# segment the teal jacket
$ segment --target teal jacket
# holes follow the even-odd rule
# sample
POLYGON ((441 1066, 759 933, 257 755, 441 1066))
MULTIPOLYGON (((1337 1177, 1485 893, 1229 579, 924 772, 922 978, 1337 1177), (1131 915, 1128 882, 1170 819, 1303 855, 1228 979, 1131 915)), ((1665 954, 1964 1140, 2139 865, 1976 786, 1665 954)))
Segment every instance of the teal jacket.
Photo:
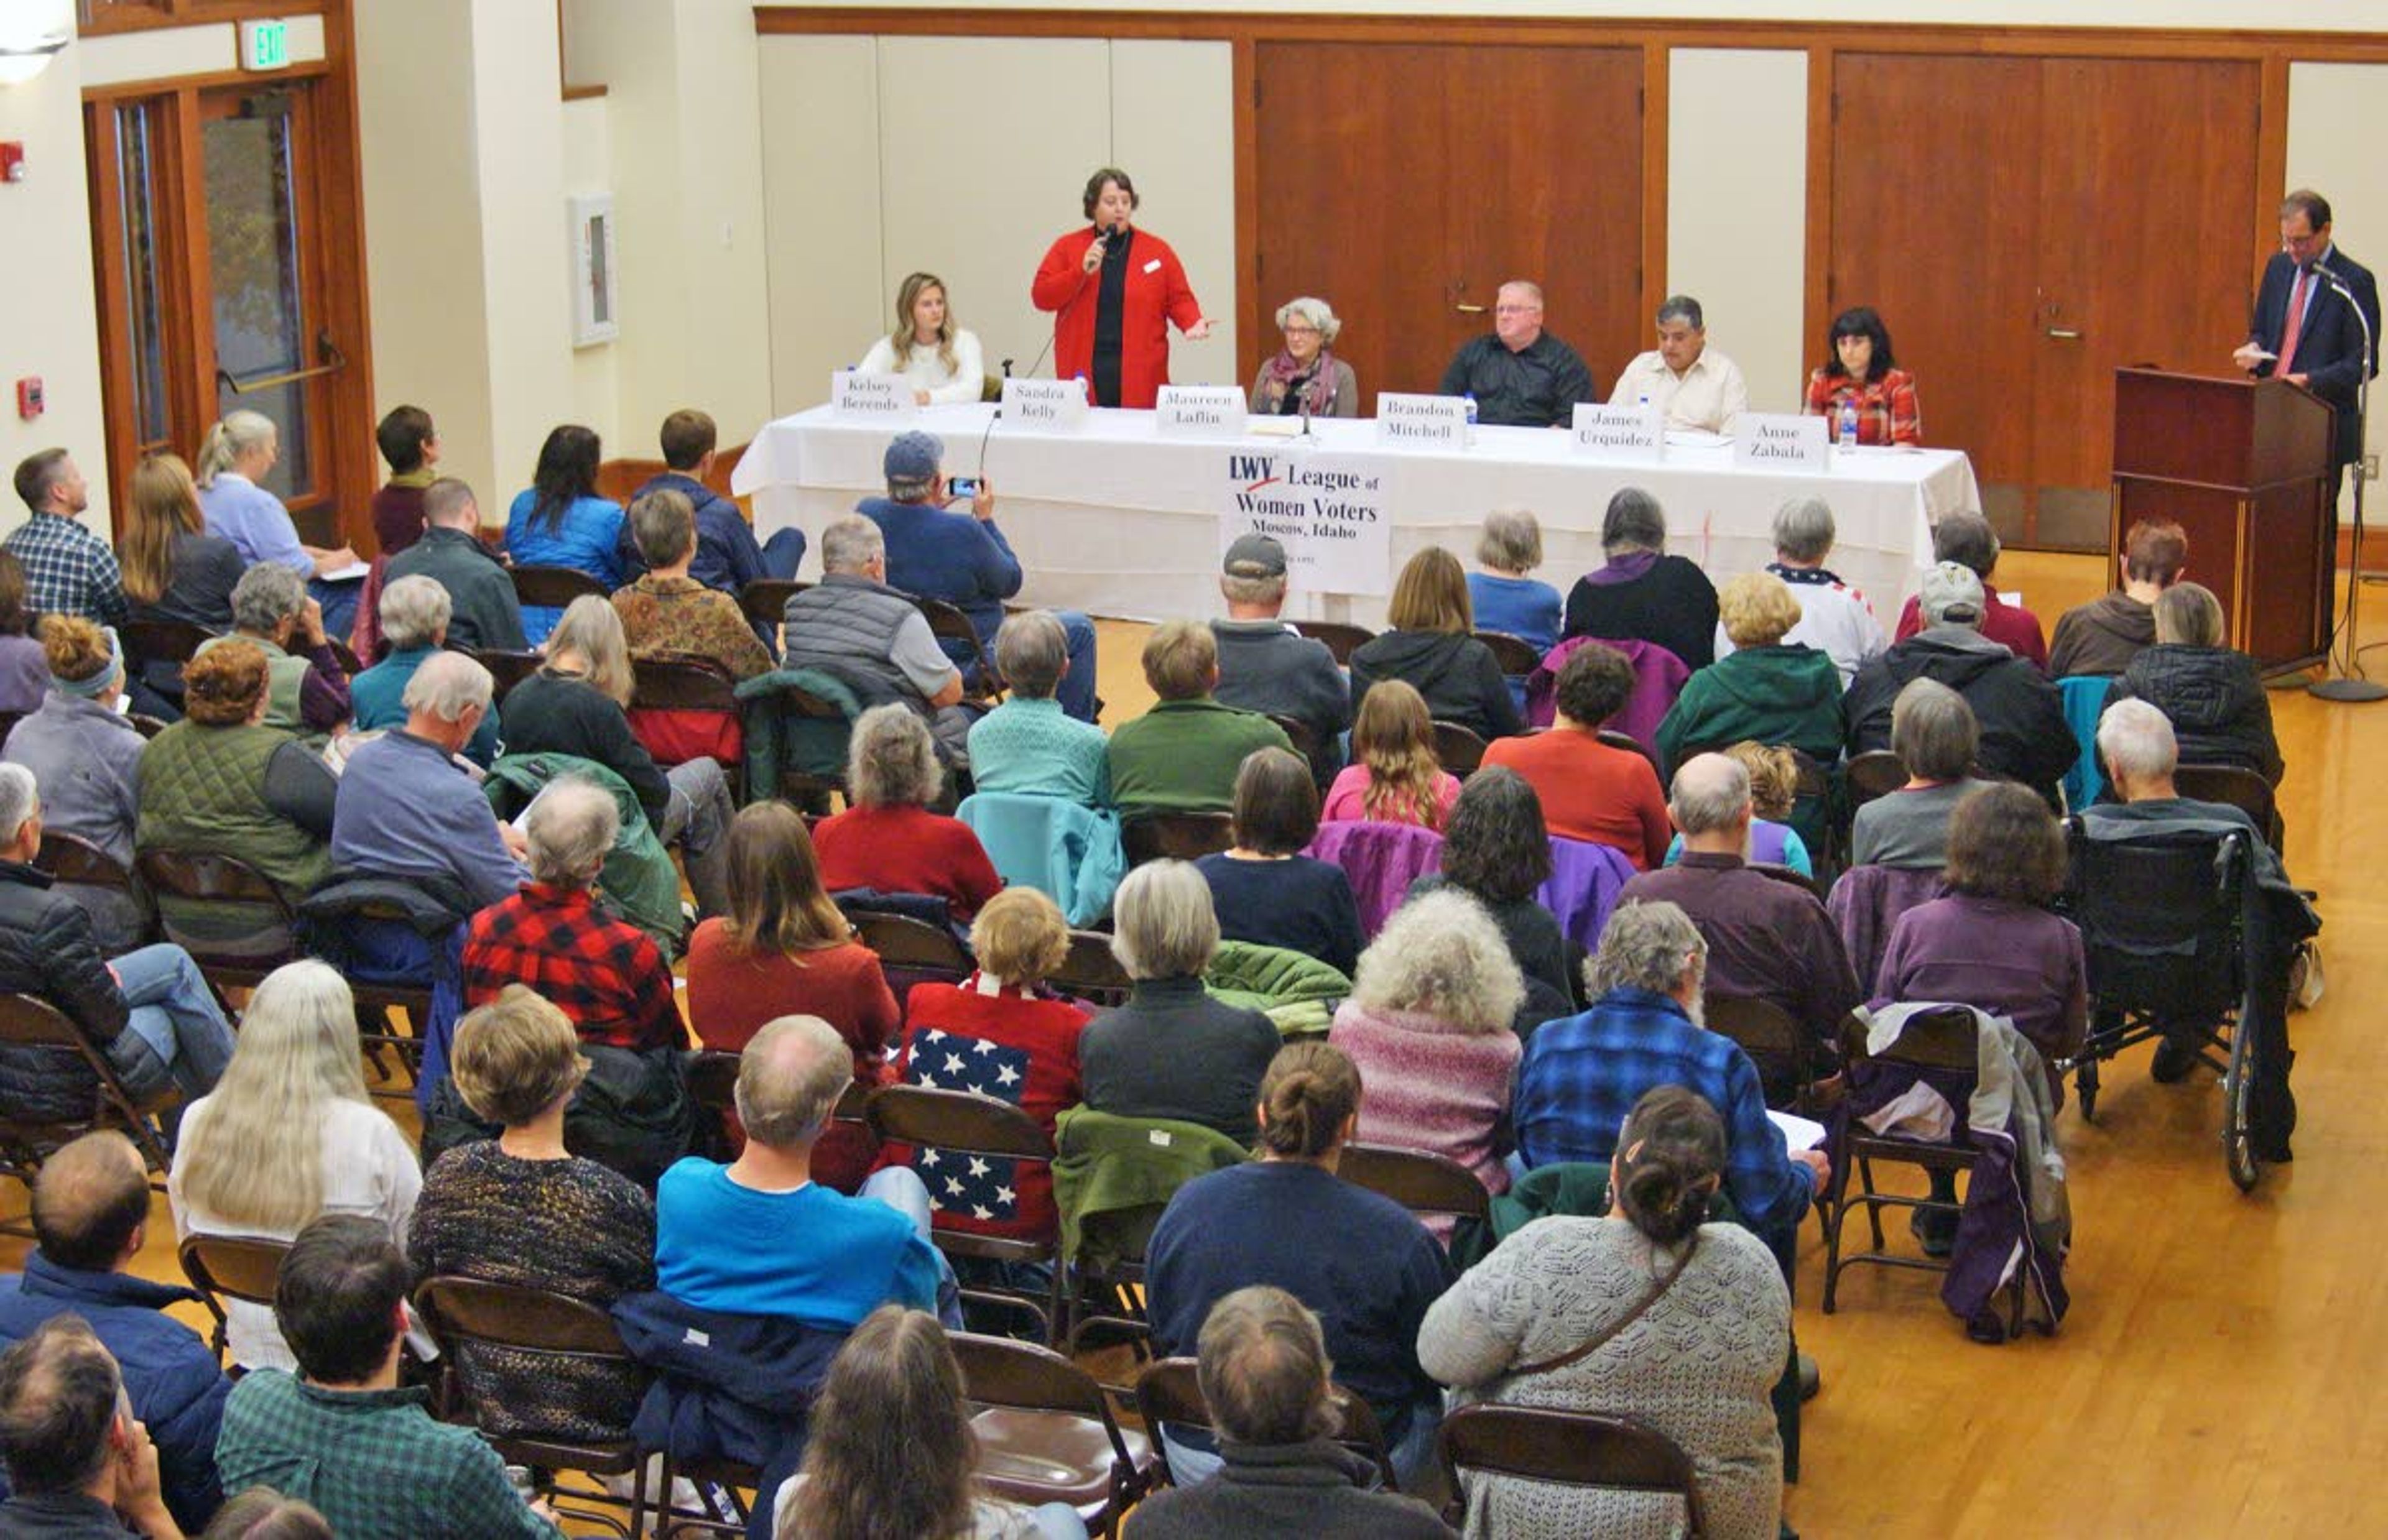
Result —
POLYGON ((1091 927, 1106 916, 1125 868, 1118 817, 1110 810, 1093 810, 1066 798, 982 791, 961 801, 955 815, 973 830, 1006 885, 1034 888, 1052 898, 1073 928, 1091 927))

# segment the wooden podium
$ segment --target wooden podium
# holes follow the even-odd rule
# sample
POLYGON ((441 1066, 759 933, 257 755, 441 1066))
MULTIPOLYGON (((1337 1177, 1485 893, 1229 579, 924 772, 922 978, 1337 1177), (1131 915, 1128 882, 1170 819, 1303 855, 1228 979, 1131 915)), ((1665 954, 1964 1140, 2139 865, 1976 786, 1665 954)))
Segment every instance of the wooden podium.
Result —
POLYGON ((2335 410, 2305 390, 2277 379, 2215 378, 2128 368, 2116 370, 2110 562, 2119 560, 2128 527, 2144 517, 2180 524, 2189 540, 2189 576, 2213 589, 2224 606, 2230 641, 2269 673, 2327 662, 2331 626, 2336 523, 2331 499, 2335 410))

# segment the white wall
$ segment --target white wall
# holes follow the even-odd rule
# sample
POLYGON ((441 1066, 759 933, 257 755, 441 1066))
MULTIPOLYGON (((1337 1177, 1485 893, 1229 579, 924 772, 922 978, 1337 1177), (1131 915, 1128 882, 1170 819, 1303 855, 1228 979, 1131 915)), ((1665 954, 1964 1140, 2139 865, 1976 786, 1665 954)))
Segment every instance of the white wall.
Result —
MULTIPOLYGON (((108 493, 81 91, 86 44, 70 44, 34 82, 0 90, 0 139, 24 145, 29 174, 24 182, 0 184, 0 475, 9 474, 27 455, 53 447, 67 447, 92 485, 88 524, 107 534, 108 493), (44 381, 48 411, 33 423, 19 421, 15 409, 15 380, 36 375, 44 381)), ((73 0, 5 0, 0 25, 39 35, 73 30, 73 0)), ((11 489, 0 484, 0 528, 13 527, 28 515, 11 489)))
POLYGON ((1805 51, 1676 49, 1670 51, 1667 289, 1700 300, 1711 338, 1743 371, 1754 410, 1797 412, 1818 345, 1803 337, 1808 61, 1805 51))
MULTIPOLYGON (((2388 266, 2388 170, 2377 152, 2388 140, 2388 66, 2305 63, 2291 66, 2287 169, 2287 185, 2319 189, 2332 203, 2333 242, 2377 274, 2388 266)), ((2366 450, 2376 457, 2388 448, 2388 388, 2375 385, 2373 409, 2366 423, 2366 450)), ((2377 480, 2367 488, 2367 514, 2376 522, 2388 513, 2377 480)), ((2352 517, 2353 478, 2342 497, 2342 518, 2352 517)))
POLYGON ((1238 309, 1235 289, 1234 158, 1216 149, 1233 144, 1234 120, 1231 46, 1223 42, 1118 41, 1111 44, 1113 116, 1111 162, 1131 171, 1147 201, 1137 218, 1168 238, 1183 262, 1213 329, 1208 341, 1191 344, 1173 335, 1171 376, 1181 383, 1238 384, 1238 309))
MULTIPOLYGON (((874 331, 888 326, 893 290, 883 289, 876 39, 859 36, 763 39, 759 58, 771 416, 785 415, 824 399, 832 369, 857 361, 874 331)), ((959 312, 975 331, 981 323, 974 311, 959 312)))
MULTIPOLYGON (((567 197, 613 192, 616 183, 611 154, 612 127, 610 96, 586 96, 563 104, 564 193, 567 197)), ((575 348, 572 357, 574 389, 570 420, 594 429, 610 455, 629 452, 616 443, 620 419, 619 347, 603 344, 575 348)))

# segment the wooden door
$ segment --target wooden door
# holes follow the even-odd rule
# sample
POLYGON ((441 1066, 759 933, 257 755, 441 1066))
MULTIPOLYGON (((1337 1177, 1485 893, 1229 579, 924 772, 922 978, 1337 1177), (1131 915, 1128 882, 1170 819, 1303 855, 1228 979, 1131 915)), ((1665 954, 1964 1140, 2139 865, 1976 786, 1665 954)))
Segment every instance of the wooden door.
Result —
POLYGON ((1581 351, 1604 386, 1640 343, 1641 56, 1637 49, 1263 43, 1255 52, 1258 223, 1255 310, 1246 321, 1246 376, 1277 348, 1277 307, 1299 294, 1326 297, 1346 323, 1336 352, 1355 367, 1367 413, 1380 390, 1432 391, 1458 345, 1490 327, 1494 291, 1505 278, 1532 278, 1545 288, 1549 328, 1581 351))
POLYGON ((2224 343, 2242 334, 2247 299, 2245 213, 2254 204, 2257 67, 2228 62, 1848 54, 1835 56, 1828 308, 1870 304, 1884 313, 1901 363, 1917 373, 1927 443, 1964 448, 1973 459, 1988 511, 2010 541, 2087 549, 2105 549, 2115 368, 2146 361, 2183 370, 2228 367, 2224 343))

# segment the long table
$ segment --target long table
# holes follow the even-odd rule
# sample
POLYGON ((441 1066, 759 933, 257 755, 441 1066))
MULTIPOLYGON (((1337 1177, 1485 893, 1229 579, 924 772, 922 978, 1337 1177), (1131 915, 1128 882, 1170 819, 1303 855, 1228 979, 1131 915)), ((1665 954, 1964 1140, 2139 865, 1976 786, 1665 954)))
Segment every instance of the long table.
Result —
MULTIPOLYGON (((1662 464, 1630 463, 1581 455, 1563 432, 1484 426, 1465 452, 1378 447, 1371 420, 1315 423, 1318 448, 1384 458, 1395 569, 1419 548, 1438 543, 1470 562, 1483 513, 1499 506, 1534 510, 1543 528, 1546 562, 1539 575, 1562 589, 1604 562, 1598 536, 1606 504, 1618 488, 1639 485, 1658 498, 1668 515, 1670 549, 1690 556, 1719 579, 1762 566, 1772 556, 1772 519, 1784 500, 1800 494, 1823 495, 1835 511, 1839 538, 1830 566, 1866 593, 1886 625, 1931 558, 1930 526, 1950 512, 1980 511, 1979 491, 1968 459, 1957 450, 1874 449, 1836 452, 1828 474, 1735 469, 1729 447, 1670 447, 1662 464)), ((1285 441, 1252 435, 1207 439, 1157 436, 1150 411, 1096 410, 1076 433, 1038 432, 995 421, 992 404, 922 409, 913 425, 943 437, 948 475, 985 474, 998 494, 998 523, 1025 569, 1024 601, 1122 618, 1203 617, 1218 612, 1222 452, 1282 448, 1285 441)), ((758 534, 800 524, 818 551, 819 529, 884 486, 881 459, 895 429, 838 417, 825 405, 769 423, 758 431, 732 475, 734 491, 754 498, 758 534)), ((1288 614, 1382 627, 1384 596, 1294 593, 1288 614)))

